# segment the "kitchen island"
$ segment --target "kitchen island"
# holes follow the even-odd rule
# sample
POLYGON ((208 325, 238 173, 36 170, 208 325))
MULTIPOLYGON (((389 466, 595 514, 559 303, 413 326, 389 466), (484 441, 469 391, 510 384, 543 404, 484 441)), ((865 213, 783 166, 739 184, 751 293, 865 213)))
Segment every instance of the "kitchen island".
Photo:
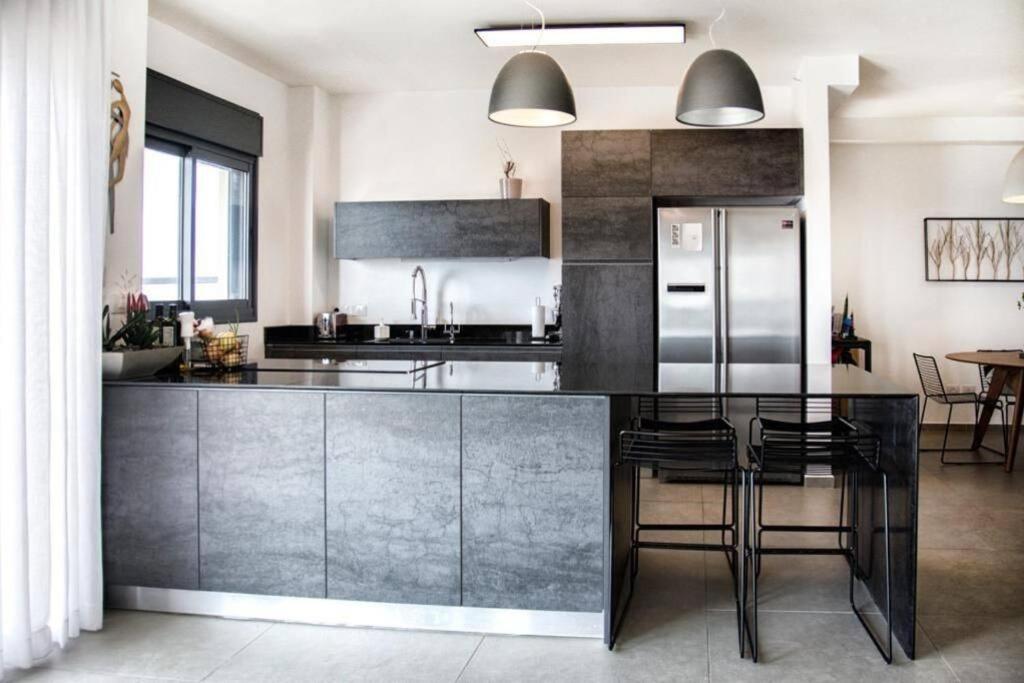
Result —
MULTIPOLYGON (((667 365, 659 368, 659 386, 646 391, 579 381, 565 387, 558 364, 538 362, 269 360, 244 372, 218 376, 171 376, 104 384, 104 561, 111 606, 336 624, 599 637, 610 643, 627 576, 629 474, 616 466, 616 436, 634 414, 639 396, 721 396, 738 426, 758 396, 828 397, 879 434, 892 492, 895 633, 907 654, 913 657, 916 592, 917 396, 856 368, 821 366, 737 366, 667 365)), ((881 602, 879 534, 864 534, 861 552, 875 600, 881 602)), ((861 501, 867 524, 879 527, 872 501, 861 501)), ((880 486, 863 486, 863 497, 878 497, 880 486)))

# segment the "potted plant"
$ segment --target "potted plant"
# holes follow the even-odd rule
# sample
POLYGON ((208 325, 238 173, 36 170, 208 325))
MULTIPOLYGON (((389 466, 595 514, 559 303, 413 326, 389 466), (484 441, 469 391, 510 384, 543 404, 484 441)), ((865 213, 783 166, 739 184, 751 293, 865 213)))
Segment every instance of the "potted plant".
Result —
POLYGON ((177 360, 182 351, 181 347, 156 346, 162 333, 157 322, 146 319, 150 303, 144 294, 128 292, 126 296, 125 321, 117 331, 112 332, 110 306, 104 306, 102 314, 102 357, 103 379, 108 380, 129 379, 150 376, 177 360))
POLYGON ((499 139, 498 144, 499 151, 503 160, 503 171, 504 177, 500 179, 499 183, 500 195, 502 199, 517 199, 522 197, 522 186, 523 182, 521 178, 516 178, 515 173, 517 165, 512 156, 507 144, 504 140, 499 139))

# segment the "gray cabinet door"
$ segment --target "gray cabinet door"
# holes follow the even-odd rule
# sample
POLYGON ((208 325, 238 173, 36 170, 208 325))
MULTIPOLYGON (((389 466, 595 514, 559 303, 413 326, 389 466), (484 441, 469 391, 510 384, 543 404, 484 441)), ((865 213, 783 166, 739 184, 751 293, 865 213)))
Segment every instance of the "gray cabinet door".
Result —
POLYGON ((563 286, 562 318, 563 322, 562 386, 567 389, 581 390, 610 388, 623 391, 648 391, 653 388, 655 353, 653 308, 653 266, 648 264, 567 264, 562 268, 563 286))
POLYGON ((104 577, 106 584, 185 589, 198 589, 197 418, 197 391, 163 388, 107 386, 103 391, 102 456, 102 510, 104 577))
POLYGON ((550 253, 550 206, 544 199, 524 199, 506 200, 485 200, 403 201, 369 202, 340 202, 335 204, 335 258, 344 259, 378 258, 547 257, 550 253))
POLYGON ((653 196, 718 197, 796 197, 803 194, 802 129, 765 129, 743 130, 664 130, 651 132, 653 196))
POLYGON ((309 391, 202 390, 199 400, 200 587, 204 590, 289 596, 325 597, 324 452, 324 394, 309 391))
POLYGON ((327 395, 326 413, 327 483, 327 594, 328 598, 419 604, 456 605, 460 604, 460 396, 431 394, 337 393, 327 395))
POLYGON ((562 131, 562 196, 569 197, 650 196, 651 182, 651 133, 647 130, 621 130, 617 131, 562 131))
POLYGON ((651 197, 566 197, 563 202, 562 223, 563 261, 624 260, 648 261, 652 259, 653 217, 652 201, 651 197))
POLYGON ((463 606, 599 612, 603 604, 604 512, 604 473, 608 433, 607 398, 523 396, 468 396, 463 397, 463 606))

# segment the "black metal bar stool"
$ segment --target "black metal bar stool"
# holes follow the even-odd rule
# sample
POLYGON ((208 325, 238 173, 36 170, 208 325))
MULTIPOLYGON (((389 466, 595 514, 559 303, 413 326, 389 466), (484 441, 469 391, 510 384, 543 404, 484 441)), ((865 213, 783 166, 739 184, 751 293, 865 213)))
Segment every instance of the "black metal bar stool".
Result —
MULTIPOLYGON (((749 466, 744 472, 744 500, 743 559, 740 569, 741 599, 740 630, 749 628, 752 659, 758 660, 758 581, 763 555, 839 555, 846 559, 850 567, 849 596, 851 608, 886 662, 892 663, 892 573, 888 478, 879 463, 880 440, 866 430, 841 417, 829 415, 826 419, 807 421, 807 413, 824 410, 807 400, 795 399, 785 413, 799 412, 803 417, 798 421, 773 419, 760 415, 752 419, 748 450, 749 466), (814 465, 826 465, 842 476, 843 488, 838 525, 764 524, 764 480, 766 474, 801 472, 814 465), (858 543, 860 536, 860 484, 864 474, 881 477, 883 493, 883 523, 881 531, 884 545, 886 642, 885 647, 867 623, 854 598, 855 580, 870 580, 873 561, 869 560, 866 573, 859 564, 858 543), (840 547, 784 547, 763 545, 763 535, 771 532, 804 533, 837 533, 840 547), (844 523, 845 497, 849 485, 849 523, 844 523), (750 623, 747 624, 748 582, 752 589, 750 623)), ((775 411, 784 412, 784 398, 769 406, 775 411)), ((879 530, 871 528, 870 539, 879 530)))
POLYGON ((735 428, 721 413, 721 399, 660 398, 641 400, 640 415, 633 420, 632 428, 620 433, 618 466, 632 468, 631 540, 630 549, 630 587, 627 603, 631 600, 639 565, 639 549, 644 548, 725 552, 732 577, 738 620, 741 613, 738 578, 738 490, 740 473, 737 461, 737 441, 735 428), (641 472, 643 468, 720 474, 723 484, 722 517, 720 523, 685 523, 661 524, 643 523, 640 518, 641 472), (666 531, 720 531, 720 543, 675 542, 644 540, 645 533, 666 531))

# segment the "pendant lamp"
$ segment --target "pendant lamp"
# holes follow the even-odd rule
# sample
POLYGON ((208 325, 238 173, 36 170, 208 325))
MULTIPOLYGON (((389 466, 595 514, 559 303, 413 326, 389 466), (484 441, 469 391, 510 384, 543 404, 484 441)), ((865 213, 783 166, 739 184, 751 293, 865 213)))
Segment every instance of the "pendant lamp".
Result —
MULTIPOLYGON (((516 54, 501 69, 493 85, 490 98, 488 119, 497 123, 523 127, 546 127, 566 125, 575 121, 577 117, 573 92, 567 78, 558 63, 546 53, 534 49, 516 54)), ((544 29, 544 15, 536 6, 526 2, 541 15, 541 35, 544 29)))
POLYGON ((765 116, 763 100, 757 79, 747 63, 735 52, 716 47, 712 28, 726 15, 724 9, 709 28, 709 38, 713 49, 706 51, 696 59, 687 71, 677 97, 676 118, 680 123, 696 126, 715 127, 745 125, 761 120, 765 116))

